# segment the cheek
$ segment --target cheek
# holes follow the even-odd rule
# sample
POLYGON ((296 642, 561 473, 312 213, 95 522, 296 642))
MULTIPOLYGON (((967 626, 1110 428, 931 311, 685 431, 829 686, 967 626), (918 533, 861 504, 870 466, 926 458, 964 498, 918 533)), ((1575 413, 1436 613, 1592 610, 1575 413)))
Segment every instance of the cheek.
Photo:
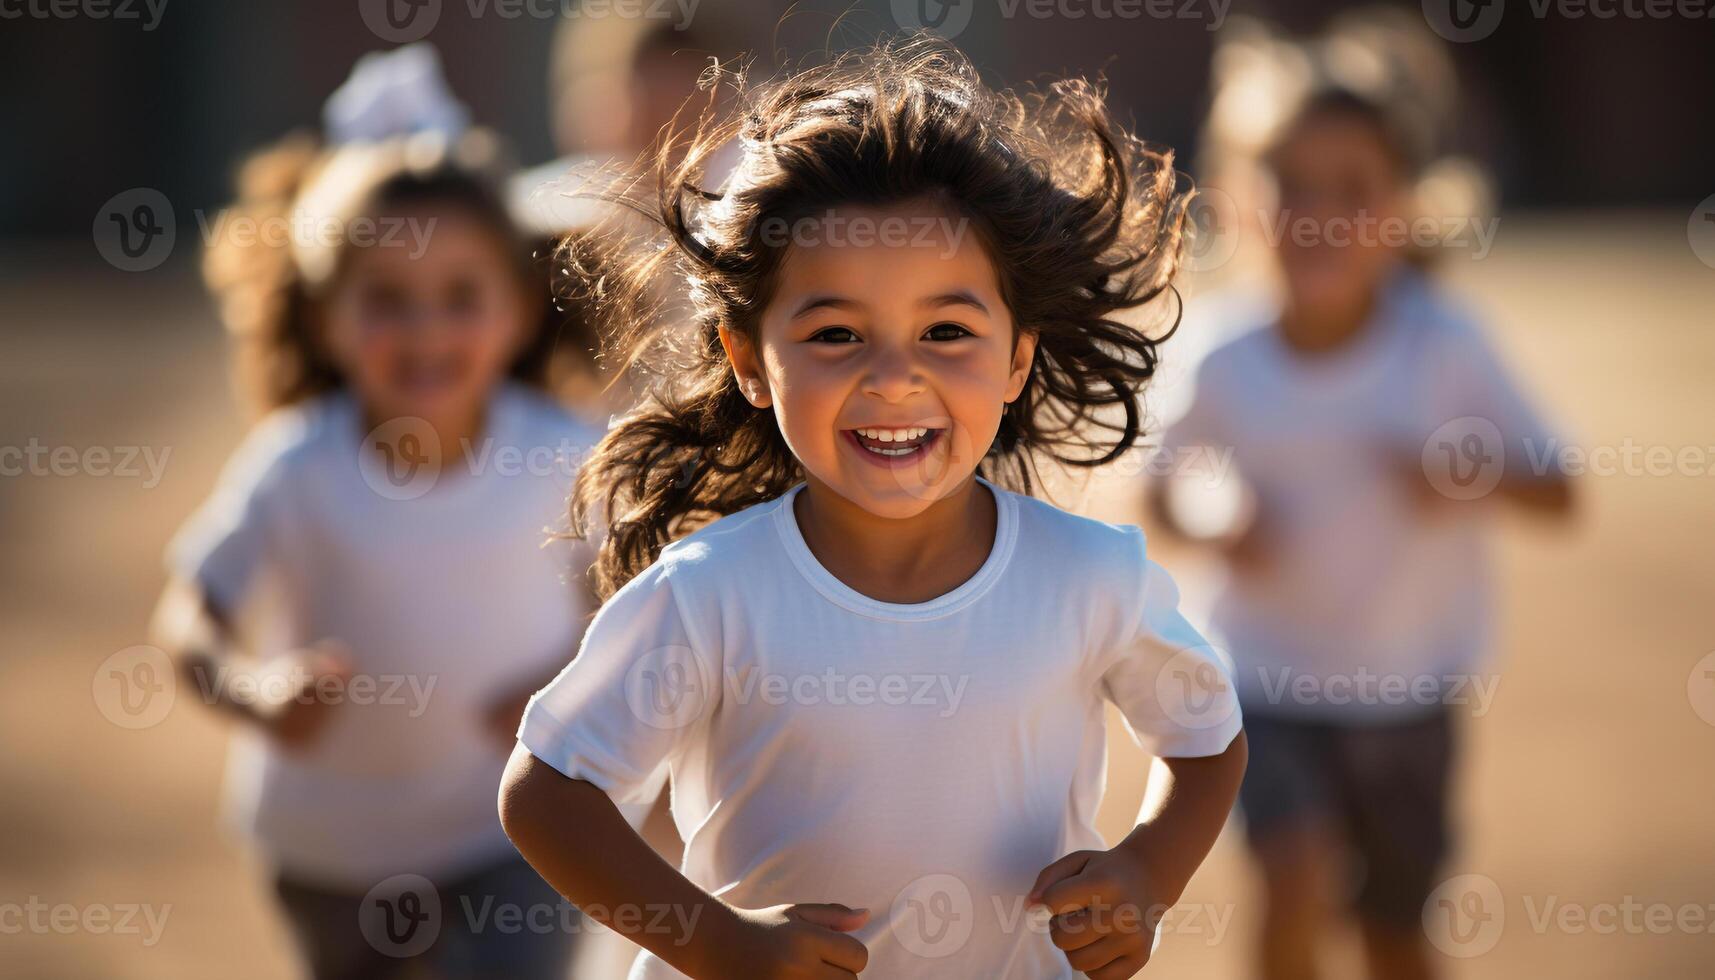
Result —
POLYGON ((338 367, 347 375, 357 380, 377 375, 386 369, 387 362, 402 348, 401 335, 397 325, 377 317, 366 317, 352 304, 340 304, 331 311, 324 330, 323 340, 330 356, 338 367))

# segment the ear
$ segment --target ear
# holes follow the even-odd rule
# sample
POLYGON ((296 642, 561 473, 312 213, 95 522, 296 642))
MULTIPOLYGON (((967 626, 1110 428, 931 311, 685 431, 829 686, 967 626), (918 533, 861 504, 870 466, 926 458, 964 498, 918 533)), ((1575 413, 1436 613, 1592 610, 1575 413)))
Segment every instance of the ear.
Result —
POLYGON ((1011 369, 1009 377, 1005 402, 1010 403, 1018 398, 1028 380, 1038 342, 1038 334, 1034 331, 1021 331, 1014 346, 1011 369))
POLYGON ((771 393, 756 348, 744 334, 735 332, 724 326, 717 327, 719 339, 742 393, 755 408, 767 408, 772 404, 771 393))

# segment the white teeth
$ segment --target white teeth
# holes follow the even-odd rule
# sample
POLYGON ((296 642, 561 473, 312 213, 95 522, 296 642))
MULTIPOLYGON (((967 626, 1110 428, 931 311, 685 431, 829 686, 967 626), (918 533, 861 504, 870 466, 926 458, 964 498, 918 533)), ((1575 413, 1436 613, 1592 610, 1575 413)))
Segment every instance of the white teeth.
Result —
POLYGON ((900 442, 913 440, 926 435, 929 430, 924 427, 908 427, 899 429, 863 428, 856 430, 860 435, 873 440, 884 442, 900 442))

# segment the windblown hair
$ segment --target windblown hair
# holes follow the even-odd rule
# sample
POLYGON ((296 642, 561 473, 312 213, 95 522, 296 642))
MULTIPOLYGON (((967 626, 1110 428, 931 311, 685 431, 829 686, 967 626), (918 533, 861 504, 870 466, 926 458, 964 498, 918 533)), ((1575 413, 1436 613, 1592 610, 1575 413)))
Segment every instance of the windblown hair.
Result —
POLYGON ((258 413, 303 401, 345 385, 319 338, 318 305, 347 267, 354 245, 341 236, 325 236, 326 227, 348 228, 355 219, 396 215, 422 206, 458 209, 476 219, 510 255, 527 295, 540 302, 539 325, 510 368, 511 377, 537 387, 549 388, 564 370, 589 361, 593 340, 553 301, 546 264, 533 258, 502 198, 482 167, 459 157, 458 148, 401 140, 325 149, 314 136, 297 133, 253 155, 239 170, 238 199, 226 212, 221 227, 242 227, 246 234, 221 234, 204 254, 203 273, 227 329, 237 341, 237 385, 258 413))
POLYGON ((588 304, 615 345, 608 353, 656 380, 642 406, 616 424, 581 468, 571 502, 573 534, 585 535, 604 520, 607 529, 591 582, 604 598, 654 561, 665 544, 715 519, 783 493, 804 477, 770 410, 753 407, 741 394, 717 336, 721 326, 754 340, 787 245, 765 233, 838 206, 875 206, 926 198, 968 220, 997 270, 1001 291, 1018 328, 1039 338, 1023 394, 1010 404, 978 472, 1000 485, 1029 493, 1037 457, 1083 468, 1107 464, 1134 446, 1144 430, 1138 396, 1158 362, 1158 337, 1117 318, 1173 290, 1189 196, 1167 150, 1149 147, 1114 120, 1100 84, 1070 79, 1021 94, 987 89, 969 60, 943 40, 918 35, 891 39, 752 89, 742 73, 713 68, 702 79, 712 108, 729 80, 736 91, 726 114, 704 107, 693 124, 667 126, 653 153, 631 170, 608 175, 595 194, 648 215, 659 225, 653 240, 602 238, 627 257, 584 266, 588 252, 564 254, 565 283, 588 304), (743 156, 718 190, 704 189, 712 164, 735 145, 743 156), (688 288, 689 312, 660 296, 659 283, 675 270, 688 288))

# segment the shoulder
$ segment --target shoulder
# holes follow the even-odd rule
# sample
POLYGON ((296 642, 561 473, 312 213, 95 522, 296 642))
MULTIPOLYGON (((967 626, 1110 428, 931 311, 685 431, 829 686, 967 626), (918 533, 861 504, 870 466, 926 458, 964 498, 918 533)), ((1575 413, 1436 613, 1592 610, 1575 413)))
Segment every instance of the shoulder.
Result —
POLYGON ((544 392, 513 382, 506 382, 496 394, 497 404, 506 415, 518 438, 530 447, 543 446, 553 447, 581 457, 605 436, 606 429, 594 420, 576 414, 544 392))
POLYGON ((1034 568, 1046 561, 1054 563, 1058 574, 1106 576, 1118 568, 1143 567, 1146 544, 1144 533, 1137 525, 1112 523, 1072 513, 1041 499, 996 488, 998 493, 1004 494, 1014 503, 1018 528, 1017 554, 1028 555, 1034 568))
POLYGON ((1416 270, 1407 270, 1400 273, 1397 279, 1389 286, 1390 302, 1395 314, 1416 337, 1435 348, 1457 354, 1486 349, 1485 330, 1481 317, 1473 307, 1426 274, 1416 270))
POLYGON ((342 421, 347 421, 343 396, 336 392, 272 410, 252 426, 228 460, 222 478, 227 485, 258 490, 278 485, 290 479, 328 451, 338 439, 342 421))
POLYGON ((656 563, 666 575, 675 575, 682 579, 693 579, 739 566, 754 571, 777 566, 779 541, 774 524, 786 498, 780 497, 758 503, 720 518, 665 546, 656 563))

